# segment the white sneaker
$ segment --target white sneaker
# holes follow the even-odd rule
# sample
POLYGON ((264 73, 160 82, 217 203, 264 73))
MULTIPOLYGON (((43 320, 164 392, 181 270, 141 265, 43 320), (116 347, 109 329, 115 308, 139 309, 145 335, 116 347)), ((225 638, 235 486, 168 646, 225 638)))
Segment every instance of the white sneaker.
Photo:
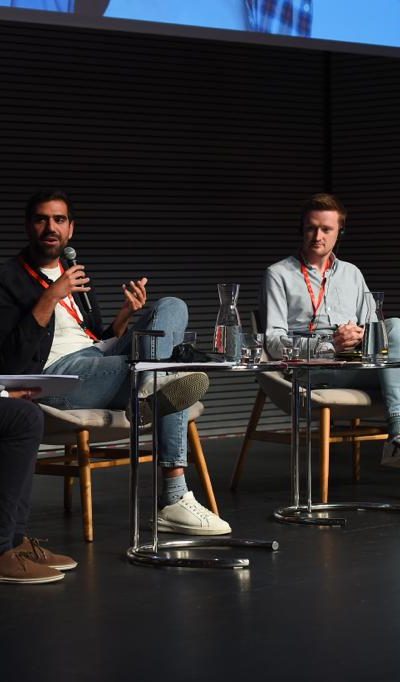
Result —
MULTIPOLYGON (((159 412, 161 416, 181 411, 190 407, 202 398, 206 392, 209 386, 209 382, 208 375, 203 372, 178 372, 160 376, 157 381, 157 393, 159 412)), ((153 381, 152 376, 148 376, 144 381, 139 391, 139 399, 147 399, 153 392, 153 381)))
POLYGON ((231 529, 229 524, 200 504, 195 498, 192 492, 188 491, 176 504, 168 505, 158 512, 158 528, 160 532, 166 532, 179 533, 191 535, 221 535, 231 533, 231 529))
POLYGON ((383 450, 381 462, 382 465, 395 468, 400 468, 400 437, 397 436, 392 439, 386 441, 384 445, 383 450))

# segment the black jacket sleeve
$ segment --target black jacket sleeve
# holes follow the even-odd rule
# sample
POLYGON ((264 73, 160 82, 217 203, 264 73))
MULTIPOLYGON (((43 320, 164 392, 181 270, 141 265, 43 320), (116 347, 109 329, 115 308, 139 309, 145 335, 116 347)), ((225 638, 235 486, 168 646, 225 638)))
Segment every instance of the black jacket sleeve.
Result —
POLYGON ((41 286, 26 274, 16 258, 3 265, 0 271, 0 372, 14 374, 40 372, 47 358, 51 345, 54 329, 54 321, 46 327, 41 327, 37 322, 32 314, 32 310, 42 291, 41 286))

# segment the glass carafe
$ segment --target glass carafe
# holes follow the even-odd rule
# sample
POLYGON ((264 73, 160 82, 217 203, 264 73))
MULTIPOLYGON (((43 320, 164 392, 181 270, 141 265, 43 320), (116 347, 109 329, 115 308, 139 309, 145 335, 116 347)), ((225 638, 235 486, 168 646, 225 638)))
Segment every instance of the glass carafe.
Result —
POLYGON ((387 332, 384 320, 383 309, 384 292, 366 292, 364 295, 367 311, 367 315, 366 319, 362 344, 362 358, 366 361, 381 361, 387 359, 388 353, 388 339, 387 332))
POLYGON ((223 283, 217 285, 220 302, 220 306, 216 322, 213 343, 213 351, 224 355, 227 360, 240 360, 241 350, 241 324, 237 306, 240 284, 223 283))

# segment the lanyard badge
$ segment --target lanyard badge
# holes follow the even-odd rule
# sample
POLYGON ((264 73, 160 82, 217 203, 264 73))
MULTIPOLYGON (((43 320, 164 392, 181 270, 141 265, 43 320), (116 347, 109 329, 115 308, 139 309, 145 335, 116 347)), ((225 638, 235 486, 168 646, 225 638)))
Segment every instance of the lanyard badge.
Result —
MULTIPOLYGON (((83 320, 81 320, 78 314, 76 306, 72 296, 68 295, 69 304, 63 300, 59 301, 59 304, 67 311, 69 315, 73 317, 86 334, 90 338, 94 341, 99 341, 96 336, 91 330, 87 328, 83 320)), ((40 285, 46 289, 51 285, 35 270, 20 256, 19 259, 24 268, 32 278, 39 282, 40 285)), ((61 273, 64 273, 64 269, 60 261, 61 273)))
POLYGON ((313 313, 309 326, 309 331, 314 332, 317 327, 317 314, 325 295, 327 279, 326 272, 333 266, 333 260, 331 255, 322 273, 322 279, 317 298, 315 297, 307 267, 304 261, 301 258, 301 271, 303 275, 311 301, 313 313))

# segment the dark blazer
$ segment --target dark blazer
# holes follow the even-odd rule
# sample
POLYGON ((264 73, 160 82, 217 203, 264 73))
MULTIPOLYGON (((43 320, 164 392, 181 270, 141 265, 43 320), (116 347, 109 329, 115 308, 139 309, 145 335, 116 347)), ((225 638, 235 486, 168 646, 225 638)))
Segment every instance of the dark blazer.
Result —
MULTIPOLYGON (((55 320, 54 313, 47 327, 41 327, 34 318, 32 310, 44 290, 41 284, 34 279, 24 268, 17 256, 0 267, 0 374, 29 374, 41 373, 49 355, 53 340, 55 320)), ((79 295, 74 294, 74 301, 81 311, 86 325, 99 338, 105 339, 114 335, 111 326, 103 330, 101 314, 93 288, 88 294, 92 305, 92 312, 89 316, 82 307, 79 295)), ((22 256, 27 260, 27 254, 23 251, 22 256)))

